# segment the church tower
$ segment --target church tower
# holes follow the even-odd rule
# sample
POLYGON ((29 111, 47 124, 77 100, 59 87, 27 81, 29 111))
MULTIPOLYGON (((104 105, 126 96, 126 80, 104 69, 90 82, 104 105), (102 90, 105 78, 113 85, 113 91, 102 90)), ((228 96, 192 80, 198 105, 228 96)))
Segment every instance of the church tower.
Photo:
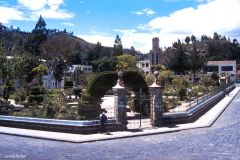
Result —
POLYGON ((162 51, 161 50, 159 46, 159 39, 158 37, 154 37, 152 40, 152 51, 151 49, 149 55, 150 63, 151 65, 155 65, 160 64, 160 56, 162 51))

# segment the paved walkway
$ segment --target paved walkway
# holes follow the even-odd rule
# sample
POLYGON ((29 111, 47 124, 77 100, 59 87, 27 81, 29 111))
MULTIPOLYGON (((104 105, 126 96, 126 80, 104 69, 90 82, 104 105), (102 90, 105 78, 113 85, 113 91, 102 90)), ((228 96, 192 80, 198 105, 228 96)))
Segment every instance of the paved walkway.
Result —
POLYGON ((62 133, 56 132, 42 131, 34 130, 22 129, 6 127, 0 127, 0 133, 5 134, 14 135, 37 138, 54 140, 61 141, 73 142, 78 143, 83 143, 87 142, 98 141, 121 138, 132 137, 157 134, 171 132, 196 128, 207 127, 211 126, 218 117, 224 110, 240 90, 240 87, 237 87, 228 95, 217 104, 210 110, 196 121, 194 123, 180 124, 173 127, 163 127, 146 129, 140 130, 130 131, 112 132, 108 134, 94 134, 86 135, 78 134, 62 133))

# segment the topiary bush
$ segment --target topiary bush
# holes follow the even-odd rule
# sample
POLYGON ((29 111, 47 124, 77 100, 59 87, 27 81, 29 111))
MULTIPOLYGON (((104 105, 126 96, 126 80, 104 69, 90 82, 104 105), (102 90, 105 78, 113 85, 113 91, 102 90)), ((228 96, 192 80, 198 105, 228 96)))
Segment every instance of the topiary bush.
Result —
POLYGON ((1 100, 0 98, 0 115, 8 115, 12 113, 14 108, 15 107, 8 102, 9 101, 1 100))
MULTIPOLYGON (((88 94, 94 97, 99 98, 103 97, 104 95, 107 91, 112 89, 112 88, 117 82, 118 77, 116 72, 104 72, 94 76, 89 79, 89 83, 87 91, 88 94)), ((135 92, 138 92, 140 88, 142 89, 145 94, 148 94, 148 87, 142 75, 136 71, 125 71, 123 77, 124 83, 126 87, 135 92)))
POLYGON ((87 87, 87 92, 89 95, 99 99, 104 96, 104 95, 107 91, 112 89, 112 88, 116 83, 118 78, 117 73, 118 72, 105 72, 101 73, 91 77, 89 80, 88 89, 87 87))
POLYGON ((30 89, 28 98, 26 99, 28 99, 28 103, 31 103, 36 102, 37 104, 41 104, 43 102, 44 96, 46 93, 46 89, 44 87, 40 86, 32 86, 30 89))
POLYGON ((35 103, 40 104, 42 102, 43 102, 44 97, 42 96, 44 95, 30 95, 28 98, 28 102, 30 103, 37 102, 35 103))
POLYGON ((25 101, 27 97, 27 91, 23 88, 21 88, 17 90, 14 94, 13 99, 14 99, 16 103, 21 103, 25 101))
MULTIPOLYGON (((88 84, 87 94, 91 97, 95 97, 93 98, 97 100, 95 101, 100 101, 100 97, 101 99, 107 91, 112 89, 113 86, 116 85, 118 77, 117 72, 104 72, 102 73, 101 73, 91 77, 89 80, 89 86, 88 84)), ((126 87, 130 90, 134 91, 136 95, 140 88, 141 88, 143 92, 145 95, 149 95, 149 92, 148 87, 143 77, 139 72, 135 71, 125 71, 123 75, 123 80, 126 87)), ((134 106, 131 108, 134 108, 135 111, 139 111, 139 105, 137 105, 137 102, 134 102, 134 106)), ((150 102, 148 101, 147 103, 146 101, 144 106, 150 106, 150 102)), ((145 112, 144 110, 141 112, 147 113, 148 108, 146 107, 145 112)), ((85 98, 81 99, 84 100, 84 99, 85 98)))
POLYGON ((179 93, 179 97, 181 101, 185 100, 187 96, 187 89, 185 88, 180 88, 179 93))
POLYGON ((83 119, 97 119, 98 115, 100 114, 101 108, 100 104, 92 101, 80 101, 79 104, 78 109, 78 113, 79 117, 81 117, 83 119))

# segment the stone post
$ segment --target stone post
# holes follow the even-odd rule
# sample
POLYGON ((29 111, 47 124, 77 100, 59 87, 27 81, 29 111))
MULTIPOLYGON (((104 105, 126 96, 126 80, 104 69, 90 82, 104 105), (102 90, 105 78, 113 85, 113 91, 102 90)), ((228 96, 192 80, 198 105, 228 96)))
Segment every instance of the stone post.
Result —
POLYGON ((226 75, 223 73, 222 72, 220 79, 219 77, 219 81, 220 87, 223 87, 224 93, 224 95, 226 95, 226 91, 227 79, 226 75))
POLYGON ((119 72, 118 73, 118 77, 119 77, 116 85, 112 88, 114 93, 114 99, 115 117, 120 131, 121 130, 126 130, 127 128, 126 109, 127 101, 126 99, 127 95, 127 91, 124 85, 123 78, 122 80, 123 74, 123 72, 121 71, 119 72))
POLYGON ((160 83, 158 77, 159 74, 158 71, 154 71, 155 79, 154 83, 150 86, 149 85, 150 91, 150 100, 151 104, 150 109, 150 117, 151 123, 153 127, 157 127, 161 125, 161 120, 163 112, 162 94, 164 86, 160 86, 160 83))

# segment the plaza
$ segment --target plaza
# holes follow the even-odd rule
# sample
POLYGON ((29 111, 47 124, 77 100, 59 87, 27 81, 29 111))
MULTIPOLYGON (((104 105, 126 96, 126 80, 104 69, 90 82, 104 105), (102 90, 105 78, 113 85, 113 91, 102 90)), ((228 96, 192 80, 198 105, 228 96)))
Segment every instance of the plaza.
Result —
MULTIPOLYGON (((229 159, 238 160, 240 154, 239 149, 240 139, 239 134, 240 123, 239 114, 240 116, 239 103, 240 95, 238 85, 237 88, 216 105, 212 108, 215 110, 210 111, 200 118, 202 124, 212 118, 211 123, 206 126, 194 126, 194 124, 187 124, 193 128, 183 128, 185 125, 179 125, 175 131, 174 127, 166 129, 166 127, 164 132, 160 132, 161 128, 150 129, 139 132, 132 132, 111 133, 108 135, 99 134, 91 135, 64 134, 62 133, 28 130, 28 134, 23 128, 21 134, 14 134, 14 129, 8 128, 8 131, 13 133, 8 133, 0 134, 1 139, 5 140, 0 142, 0 155, 20 155, 25 156, 26 159, 36 159, 37 156, 41 159, 97 159, 95 160, 104 159, 134 159, 138 160, 153 159, 200 159, 198 160, 207 159, 229 159), (37 136, 37 132, 42 132, 39 137, 37 136), (213 114, 219 111, 218 115, 213 114), (48 154, 50 149, 52 154, 48 154), (208 115, 206 115, 210 112, 213 112, 208 115)), ((1 133, 3 133, 4 127, 1 127, 1 133)), ((21 128, 16 132, 20 133, 21 128)))

